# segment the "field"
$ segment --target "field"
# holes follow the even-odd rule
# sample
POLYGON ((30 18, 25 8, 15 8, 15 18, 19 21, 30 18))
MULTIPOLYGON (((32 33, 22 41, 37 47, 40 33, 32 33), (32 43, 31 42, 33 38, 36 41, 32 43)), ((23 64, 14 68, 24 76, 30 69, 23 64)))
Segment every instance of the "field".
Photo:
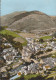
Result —
POLYGON ((32 33, 28 33, 24 32, 25 33, 22 32, 20 33, 19 34, 19 35, 25 38, 28 37, 32 38, 36 38, 36 35, 32 33))

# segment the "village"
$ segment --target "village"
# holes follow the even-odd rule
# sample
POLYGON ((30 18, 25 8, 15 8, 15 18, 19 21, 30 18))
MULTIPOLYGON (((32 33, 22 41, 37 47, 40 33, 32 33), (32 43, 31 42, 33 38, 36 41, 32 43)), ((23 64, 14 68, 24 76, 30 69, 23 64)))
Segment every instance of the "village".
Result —
POLYGON ((52 41, 52 42, 49 42, 48 41, 46 43, 43 44, 40 43, 40 44, 39 43, 37 44, 37 42, 38 40, 33 40, 32 38, 26 38, 28 42, 28 43, 26 47, 23 47, 23 50, 22 50, 22 59, 25 60, 26 62, 31 62, 31 64, 27 66, 22 67, 18 74, 21 73, 22 74, 24 73, 26 76, 27 74, 33 74, 34 72, 35 74, 41 73, 42 74, 46 75, 46 74, 48 71, 49 70, 53 68, 56 66, 56 58, 52 58, 52 57, 40 58, 40 57, 38 57, 39 55, 43 55, 42 57, 46 56, 51 54, 53 54, 53 56, 56 56, 53 54, 53 52, 56 52, 56 42, 52 41), (45 71, 47 72, 44 74, 45 71), (50 54, 48 54, 50 52, 50 54), (45 53, 47 53, 45 54, 45 53), (51 52, 52 52, 52 53, 51 52), (43 54, 44 54, 44 55, 43 54))
MULTIPOLYGON (((4 46, 2 47, 4 48, 0 47, 0 65, 1 63, 0 68, 0 75, 2 73, 1 77, 2 75, 2 77, 6 77, 8 72, 10 76, 11 77, 15 75, 21 76, 23 73, 24 75, 31 74, 39 74, 39 73, 43 75, 47 75, 51 70, 52 69, 56 66, 56 55, 53 53, 56 53, 56 41, 53 39, 56 39, 56 38, 48 39, 45 41, 42 39, 36 39, 28 37, 26 37, 27 43, 27 44, 25 47, 24 45, 22 51, 15 49, 12 45, 12 44, 7 41, 6 38, 1 39, 0 37, 0 43, 1 41, 0 45, 4 46)), ((10 80, 12 80, 11 78, 10 80)))

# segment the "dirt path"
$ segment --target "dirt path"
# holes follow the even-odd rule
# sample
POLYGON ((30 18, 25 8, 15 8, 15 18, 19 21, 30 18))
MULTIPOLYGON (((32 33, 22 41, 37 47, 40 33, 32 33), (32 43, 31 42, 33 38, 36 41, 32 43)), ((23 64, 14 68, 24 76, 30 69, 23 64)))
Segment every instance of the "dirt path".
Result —
POLYGON ((45 57, 56 52, 56 50, 54 51, 48 52, 44 54, 39 55, 38 58, 45 57))
POLYGON ((34 34, 29 33, 25 33, 21 32, 20 34, 19 32, 19 35, 25 38, 28 37, 32 38, 36 38, 36 35, 34 34))

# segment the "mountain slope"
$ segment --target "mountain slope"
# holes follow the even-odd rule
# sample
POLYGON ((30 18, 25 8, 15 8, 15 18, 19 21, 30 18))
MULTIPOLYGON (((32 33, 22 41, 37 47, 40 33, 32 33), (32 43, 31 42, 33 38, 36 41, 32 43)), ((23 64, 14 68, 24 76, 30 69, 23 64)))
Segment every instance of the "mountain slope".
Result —
POLYGON ((52 19, 55 23, 56 26, 56 16, 51 16, 52 19))
POLYGON ((39 30, 43 30, 47 29, 54 28, 56 27, 54 20, 49 16, 41 12, 37 11, 33 11, 29 12, 17 12, 4 16, 0 17, 2 18, 1 21, 2 19, 1 24, 3 26, 9 26, 7 27, 19 30, 26 30, 28 31, 37 30, 35 29, 39 30))

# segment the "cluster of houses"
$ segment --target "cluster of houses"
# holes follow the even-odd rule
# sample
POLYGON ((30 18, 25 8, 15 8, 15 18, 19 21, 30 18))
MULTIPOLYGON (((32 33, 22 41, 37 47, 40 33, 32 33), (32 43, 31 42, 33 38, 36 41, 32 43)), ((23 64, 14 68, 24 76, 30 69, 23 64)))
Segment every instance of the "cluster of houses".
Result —
POLYGON ((22 54, 22 59, 24 59, 24 60, 31 57, 32 54, 36 55, 43 54, 48 51, 52 51, 56 50, 56 42, 52 41, 53 42, 46 42, 42 44, 41 43, 37 43, 37 42, 32 39, 34 38, 26 38, 28 42, 27 46, 23 47, 22 54))
MULTIPOLYGON (((7 67, 9 71, 11 69, 11 63, 14 63, 15 62, 15 58, 17 58, 18 60, 19 55, 19 51, 14 48, 11 44, 12 43, 9 43, 5 38, 1 38, 0 36, 0 69, 1 79, 4 78, 6 78, 8 73, 10 71, 7 72, 7 67)), ((16 64, 15 66, 17 66, 16 64)), ((20 63, 19 62, 19 64, 20 64, 20 63)), ((12 67, 13 69, 13 66, 12 67)), ((10 75, 11 75, 11 74, 10 73, 10 75)), ((12 75, 13 75, 13 74, 12 73, 12 75)), ((6 80, 7 80, 8 79, 6 79, 6 80)))
POLYGON ((56 66, 56 58, 54 58, 48 57, 50 58, 46 58, 42 60, 42 59, 37 63, 31 63, 30 65, 22 67, 20 71, 18 72, 18 76, 20 72, 22 76, 23 73, 24 75, 31 74, 37 74, 39 73, 43 74, 45 70, 46 72, 56 66))
MULTIPOLYGON (((22 54, 22 59, 26 61, 26 60, 31 58, 32 54, 37 55, 38 53, 38 55, 41 54, 45 54, 45 52, 50 51, 56 51, 56 42, 54 41, 50 42, 52 41, 48 42, 48 40, 46 43, 40 44, 42 43, 37 43, 37 42, 32 39, 34 38, 26 38, 28 42, 27 46, 23 47, 22 54), (41 51, 42 51, 43 52, 41 52, 41 51), (39 52, 40 52, 40 53, 39 53, 39 52)), ((31 63, 30 65, 22 67, 20 71, 19 70, 18 75, 23 74, 28 75, 26 74, 31 74, 36 73, 34 74, 39 73, 43 73, 43 72, 51 69, 55 67, 56 65, 56 58, 48 57, 49 58, 44 58, 39 61, 36 63, 31 63)))
MULTIPOLYGON (((13 63, 14 58, 18 55, 18 51, 16 50, 14 50, 16 49, 12 47, 10 48, 4 49, 2 53, 1 53, 3 57, 6 61, 9 65, 12 61, 13 63)), ((10 43, 5 43, 8 45, 10 43)))
POLYGON ((5 38, 0 38, 0 43, 1 41, 0 47, 1 45, 0 50, 1 48, 0 57, 0 64, 4 62, 4 60, 5 60, 7 64, 11 64, 11 61, 12 63, 14 59, 18 54, 19 53, 8 41, 7 42, 5 38), (3 49, 2 50, 2 48, 3 48, 3 49))
MULTIPOLYGON (((26 61, 28 58, 30 61, 32 54, 36 56, 37 55, 41 54, 45 54, 46 51, 52 51, 56 50, 56 42, 54 41, 50 42, 46 41, 48 42, 42 44, 38 42, 37 44, 37 40, 35 40, 32 38, 26 38, 26 39, 28 42, 27 46, 24 46, 22 52, 22 59, 26 61)), ((22 67, 20 71, 19 70, 18 75, 25 74, 25 75, 30 74, 36 73, 34 74, 39 73, 43 73, 43 72, 48 70, 51 69, 56 66, 56 58, 48 57, 50 58, 44 58, 39 61, 36 62, 38 63, 32 63, 29 65, 22 67)), ((5 42, 1 43, 4 45, 2 46, 6 46, 5 47, 1 53, 0 51, 0 55, 3 57, 0 57, 0 64, 3 63, 5 63, 5 60, 8 65, 12 63, 14 61, 15 57, 18 57, 19 52, 9 43, 5 41, 7 40, 5 38, 3 39, 5 42)), ((2 67, 1 69, 0 67, 1 70, 0 71, 2 71, 7 67, 2 67)), ((0 41, 2 41, 1 38, 0 41)), ((0 48, 1 50, 1 46, 0 48)))

